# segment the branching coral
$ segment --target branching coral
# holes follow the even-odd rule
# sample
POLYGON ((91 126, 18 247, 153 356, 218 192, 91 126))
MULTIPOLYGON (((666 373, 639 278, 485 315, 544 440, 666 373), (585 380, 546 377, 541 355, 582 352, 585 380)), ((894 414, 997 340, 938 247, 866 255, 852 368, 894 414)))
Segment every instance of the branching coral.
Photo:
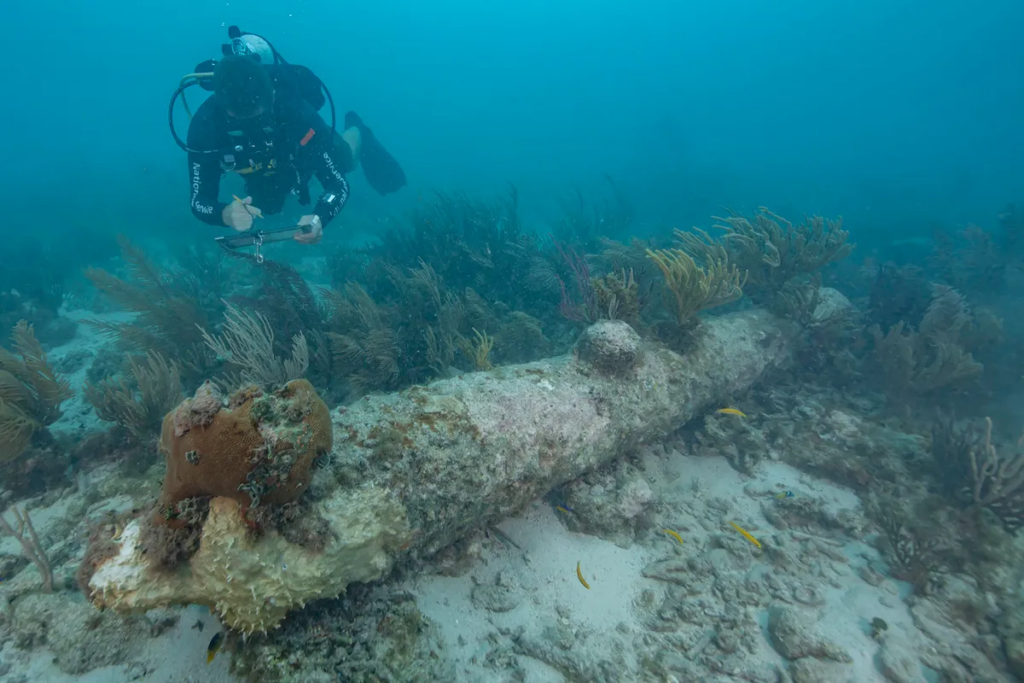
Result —
POLYGON ((645 295, 641 293, 640 285, 632 269, 627 270, 623 269, 620 273, 611 273, 603 277, 595 279, 593 283, 598 307, 605 317, 610 320, 622 320, 635 328, 639 326, 640 314, 647 302, 645 295))
POLYGON ((143 353, 153 350, 168 358, 175 358, 192 379, 207 375, 215 364, 215 359, 203 342, 202 329, 210 327, 210 321, 199 300, 189 293, 191 286, 181 280, 172 273, 155 265, 142 250, 122 236, 118 238, 124 260, 132 281, 120 278, 102 269, 89 267, 84 275, 101 291, 125 309, 138 314, 131 322, 88 321, 90 325, 115 337, 129 347, 143 353))
POLYGON ((15 326, 11 337, 14 353, 0 347, 0 462, 10 461, 18 457, 29 445, 34 434, 51 424, 60 417, 60 405, 72 395, 69 383, 55 372, 48 362, 46 355, 34 334, 32 326, 23 321, 15 326))
POLYGON ((460 298, 447 289, 431 266, 421 261, 420 268, 405 271, 389 266, 389 276, 396 292, 393 304, 378 303, 357 283, 349 283, 343 292, 328 292, 327 296, 334 311, 329 337, 337 369, 360 391, 393 389, 434 376, 445 374, 451 366, 463 338, 460 332, 465 316, 465 308, 460 298))
MULTIPOLYGON (((460 195, 439 194, 413 215, 407 230, 392 230, 381 237, 381 245, 370 245, 355 253, 340 254, 331 261, 331 277, 335 291, 323 293, 329 309, 324 317, 323 337, 330 346, 330 375, 332 388, 340 389, 347 384, 360 391, 394 389, 451 373, 455 366, 466 367, 458 352, 464 339, 473 340, 472 328, 494 334, 501 361, 534 359, 550 349, 546 338, 533 324, 547 324, 557 315, 562 287, 566 284, 565 309, 574 320, 599 319, 585 256, 569 264, 534 231, 524 230, 519 219, 517 195, 513 187, 508 196, 496 202, 479 202, 460 195), (543 348, 531 349, 520 343, 508 344, 504 333, 505 321, 514 317, 522 332, 532 332, 543 348)), ((609 290, 604 311, 610 307, 621 317, 632 306, 609 290)), ((317 357, 321 349, 316 337, 306 332, 311 348, 312 377, 319 377, 317 357)), ((564 334, 560 342, 566 349, 572 341, 564 334)), ((554 332, 563 333, 566 326, 557 324, 554 332)))
MULTIPOLYGON (((309 362, 307 375, 314 384, 326 387, 330 385, 334 370, 329 341, 327 337, 329 312, 321 305, 309 284, 295 268, 285 263, 267 260, 258 265, 248 259, 240 259, 259 281, 259 286, 246 295, 232 295, 229 301, 237 307, 265 317, 274 331, 273 349, 275 356, 291 357, 294 350, 293 340, 300 335, 305 340, 309 362)), ((231 252, 232 257, 241 258, 238 254, 231 252)))
MULTIPOLYGON (((392 390, 475 366, 474 359, 459 353, 466 341, 473 342, 473 328, 493 335, 496 341, 492 362, 531 360, 551 351, 547 333, 565 349, 572 343, 566 326, 555 320, 561 295, 563 315, 580 323, 611 315, 633 321, 656 271, 648 264, 646 275, 638 269, 614 268, 614 274, 591 281, 586 254, 564 259, 531 231, 524 231, 517 215, 517 199, 514 188, 506 200, 482 204, 458 195, 440 195, 411 218, 411 230, 389 232, 381 238, 382 245, 365 247, 360 254, 340 255, 331 261, 334 290, 323 294, 328 305, 322 334, 331 349, 329 386, 334 390, 351 387, 360 392, 392 390), (553 321, 553 333, 544 328, 553 321)), ((307 330, 312 366, 321 346, 307 330)), ((278 330, 275 316, 268 316, 278 330)))
POLYGON ((481 333, 474 327, 474 340, 460 339, 460 347, 464 355, 473 363, 474 369, 483 371, 491 369, 490 353, 494 344, 494 339, 485 332, 481 333))
POLYGON ((28 510, 20 511, 16 505, 13 509, 15 520, 15 526, 11 525, 1 513, 0 516, 0 530, 13 537, 21 544, 25 558, 35 565, 42 579, 43 591, 47 593, 53 592, 54 576, 48 555, 40 540, 32 522, 28 510))
POLYGON ((182 393, 180 371, 176 364, 169 362, 156 352, 149 352, 145 360, 129 357, 130 370, 127 377, 109 378, 97 384, 86 384, 84 389, 87 400, 91 403, 100 419, 120 425, 140 443, 144 443, 158 434, 163 417, 182 401, 182 393))
POLYGON ((361 390, 366 391, 376 388, 387 389, 397 387, 401 381, 402 371, 399 362, 400 350, 397 337, 384 313, 364 289, 358 283, 347 283, 344 292, 331 291, 328 295, 334 308, 337 327, 346 331, 328 333, 331 347, 337 367, 361 390))
POLYGON ((880 538, 883 550, 894 571, 894 576, 908 582, 921 592, 927 592, 935 575, 942 567, 942 554, 937 537, 922 534, 920 530, 913 528, 905 521, 914 517, 906 511, 895 507, 881 507, 872 505, 871 515, 875 518, 883 533, 880 538))
POLYGON ((983 427, 969 422, 960 424, 950 416, 940 415, 931 434, 931 452, 933 460, 933 474, 947 494, 962 504, 977 510, 987 509, 997 517, 1006 529, 1012 532, 1024 526, 1024 455, 1020 451, 1024 438, 1020 439, 1008 455, 999 451, 993 442, 993 424, 990 418, 986 418, 983 427))
POLYGON ((666 304, 680 326, 684 327, 691 324, 695 315, 700 311, 732 302, 741 297, 746 277, 735 265, 730 263, 728 254, 721 244, 714 243, 703 230, 693 234, 676 229, 675 234, 684 247, 662 250, 648 250, 647 253, 664 275, 666 304), (702 268, 687 251, 694 252, 703 262, 702 268))
POLYGON ((266 388, 277 388, 290 381, 302 378, 309 366, 309 355, 306 339, 301 332, 293 337, 290 358, 280 358, 275 353, 273 329, 266 317, 259 313, 251 314, 227 303, 224 324, 220 335, 213 335, 205 329, 201 330, 203 340, 218 357, 239 369, 236 375, 230 375, 223 383, 234 389, 251 383, 266 388))
POLYGON ((992 420, 986 417, 984 442, 977 448, 968 449, 972 482, 971 492, 974 504, 980 507, 986 507, 993 511, 1012 532, 1024 525, 1024 456, 1018 453, 1005 457, 1001 456, 992 444, 992 420))
POLYGON ((399 271, 394 271, 393 276, 395 281, 406 293, 404 298, 408 302, 422 302, 415 306, 423 315, 427 365, 437 374, 443 375, 453 363, 456 351, 462 337, 459 332, 464 316, 464 309, 461 299, 446 288, 434 269, 424 262, 420 262, 421 267, 410 271, 411 277, 403 277, 399 271))
POLYGON ((243 263, 241 259, 229 259, 237 255, 211 243, 190 241, 172 241, 169 246, 174 255, 176 265, 170 269, 170 278, 184 295, 197 301, 203 310, 220 316, 223 298, 235 279, 240 273, 240 269, 231 267, 243 263))
POLYGON ((289 341, 300 335, 305 336, 311 347, 311 358, 322 350, 314 344, 326 330, 326 311, 322 310, 312 290, 301 275, 291 266, 279 262, 265 261, 257 267, 256 273, 262 282, 251 296, 232 296, 231 301, 238 308, 244 308, 264 316, 282 339, 275 341, 275 353, 286 356, 292 350, 289 341))
POLYGON ((726 231, 724 239, 734 263, 749 273, 748 294, 757 301, 768 300, 788 282, 795 277, 816 272, 829 263, 844 258, 852 251, 853 246, 847 242, 850 233, 842 228, 842 219, 831 221, 815 215, 800 225, 795 225, 762 207, 752 219, 735 214, 727 218, 715 218, 723 223, 715 226, 726 231))
MULTIPOLYGON (((411 229, 388 232, 382 239, 384 245, 374 250, 377 256, 389 265, 404 270, 426 265, 436 271, 441 280, 457 292, 472 286, 489 301, 502 300, 517 308, 529 301, 530 295, 524 285, 532 268, 532 255, 537 253, 535 236, 523 230, 518 213, 518 194, 513 186, 506 195, 493 202, 475 201, 464 195, 437 193, 434 201, 426 204, 411 217, 411 229)), ((380 300, 382 293, 371 280, 365 284, 374 299, 380 300)))
POLYGON ((948 287, 936 285, 933 291, 933 298, 917 331, 909 327, 902 320, 885 333, 876 325, 870 330, 874 338, 874 355, 879 367, 880 375, 890 394, 897 396, 908 393, 925 394, 940 388, 961 383, 976 378, 983 368, 965 347, 965 341, 973 328, 973 318, 966 302, 960 294, 948 287))

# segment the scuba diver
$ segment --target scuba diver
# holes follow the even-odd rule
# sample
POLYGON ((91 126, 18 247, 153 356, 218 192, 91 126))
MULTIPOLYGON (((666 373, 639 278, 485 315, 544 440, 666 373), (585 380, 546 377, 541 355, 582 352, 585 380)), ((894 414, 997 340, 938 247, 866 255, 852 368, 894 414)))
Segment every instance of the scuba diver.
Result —
POLYGON ((230 227, 239 232, 249 231, 260 216, 280 213, 289 194, 297 195, 300 205, 310 205, 309 182, 314 174, 324 188, 311 213, 300 217, 294 239, 307 245, 320 241, 324 227, 342 210, 350 194, 345 175, 360 164, 369 184, 381 195, 396 191, 407 183, 403 170, 353 111, 346 114, 344 131, 338 134, 333 100, 320 79, 307 67, 287 63, 265 38, 229 27, 230 43, 222 46, 223 59, 201 62, 194 73, 183 78, 170 103, 169 118, 173 138, 188 154, 191 213, 207 224, 230 227), (219 198, 220 178, 229 171, 244 176, 247 196, 225 204, 219 198), (191 119, 185 143, 174 130, 173 111, 180 96, 191 119), (183 92, 194 84, 214 93, 192 115, 183 92), (331 124, 327 124, 318 112, 329 101, 331 106, 331 124))

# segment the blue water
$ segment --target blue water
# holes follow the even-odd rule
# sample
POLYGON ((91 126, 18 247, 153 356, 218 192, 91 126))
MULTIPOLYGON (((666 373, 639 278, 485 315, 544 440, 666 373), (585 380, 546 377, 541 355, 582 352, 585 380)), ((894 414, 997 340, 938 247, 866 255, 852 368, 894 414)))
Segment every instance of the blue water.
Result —
POLYGON ((0 115, 4 233, 41 223, 48 234, 89 223, 115 231, 172 231, 188 239, 210 233, 188 216, 185 159, 167 132, 166 103, 179 78, 204 59, 218 56, 228 24, 267 35, 290 61, 311 66, 327 82, 341 109, 359 111, 404 165, 411 181, 405 193, 384 201, 358 183, 350 212, 386 213, 414 203, 421 192, 440 187, 490 194, 516 183, 528 214, 545 217, 569 188, 602 189, 606 172, 627 190, 645 224, 700 224, 724 205, 747 210, 766 204, 785 216, 818 213, 855 219, 861 243, 869 230, 924 234, 929 223, 983 222, 1017 194, 1024 178, 1024 136, 1021 132, 1023 43, 1018 39, 1024 6, 1012 0, 991 0, 981 9, 967 2, 908 0, 879 3, 811 1, 686 3, 649 0, 638 4, 588 0, 493 2, 184 2, 147 6, 126 2, 40 2, 7 4, 0 37, 8 59, 0 115))

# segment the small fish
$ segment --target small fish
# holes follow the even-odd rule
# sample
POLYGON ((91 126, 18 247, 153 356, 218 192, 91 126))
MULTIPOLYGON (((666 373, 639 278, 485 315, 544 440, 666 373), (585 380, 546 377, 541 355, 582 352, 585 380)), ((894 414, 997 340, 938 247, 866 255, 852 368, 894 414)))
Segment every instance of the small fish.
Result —
POLYGON ((719 414, 735 415, 743 418, 747 417, 743 412, 737 409, 733 408, 722 408, 715 411, 719 414))
POLYGON ((201 634, 205 626, 201 619, 197 619, 195 623, 190 627, 194 630, 198 630, 201 634))
POLYGON ((556 505, 555 508, 558 511, 568 514, 575 512, 573 509, 567 506, 563 505, 556 505))
POLYGON ((680 545, 684 544, 683 540, 678 532, 670 529, 663 529, 663 532, 672 536, 678 541, 680 545))
POLYGON ((752 535, 747 531, 738 525, 734 522, 730 521, 730 524, 751 543, 755 546, 760 549, 762 547, 760 542, 752 535))
POLYGON ((223 633, 222 631, 215 634, 210 641, 207 650, 207 664, 211 663, 220 649, 223 643, 223 633))
POLYGON ((579 581, 585 588, 589 590, 590 588, 589 584, 584 578, 581 572, 580 562, 578 560, 576 571, 577 576, 579 581))
POLYGON ((779 493, 774 496, 776 499, 791 498, 795 497, 795 494, 791 491, 785 491, 779 493))

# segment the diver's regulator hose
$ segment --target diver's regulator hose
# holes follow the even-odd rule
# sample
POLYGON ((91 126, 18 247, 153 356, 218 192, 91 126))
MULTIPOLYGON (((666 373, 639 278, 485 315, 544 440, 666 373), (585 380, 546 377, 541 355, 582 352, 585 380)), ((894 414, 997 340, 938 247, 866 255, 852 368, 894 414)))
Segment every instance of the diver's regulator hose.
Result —
POLYGON ((168 116, 169 127, 173 138, 178 146, 188 153, 203 154, 220 154, 222 150, 192 150, 177 134, 174 125, 174 108, 176 101, 180 97, 189 120, 192 121, 193 115, 184 93, 186 89, 194 85, 199 85, 204 78, 212 78, 214 74, 210 72, 205 73, 191 73, 182 77, 177 88, 174 92, 169 103, 168 116))
MULTIPOLYGON (((223 149, 205 150, 192 150, 177 134, 174 125, 174 108, 176 101, 180 97, 189 120, 193 119, 193 114, 185 96, 185 90, 192 86, 201 84, 204 79, 213 79, 214 72, 194 72, 182 77, 170 100, 168 111, 168 122, 171 134, 177 145, 186 152, 194 154, 221 154, 223 149)), ((319 77, 313 74, 318 81, 330 106, 331 112, 331 126, 332 134, 336 132, 336 109, 330 91, 319 77)))

